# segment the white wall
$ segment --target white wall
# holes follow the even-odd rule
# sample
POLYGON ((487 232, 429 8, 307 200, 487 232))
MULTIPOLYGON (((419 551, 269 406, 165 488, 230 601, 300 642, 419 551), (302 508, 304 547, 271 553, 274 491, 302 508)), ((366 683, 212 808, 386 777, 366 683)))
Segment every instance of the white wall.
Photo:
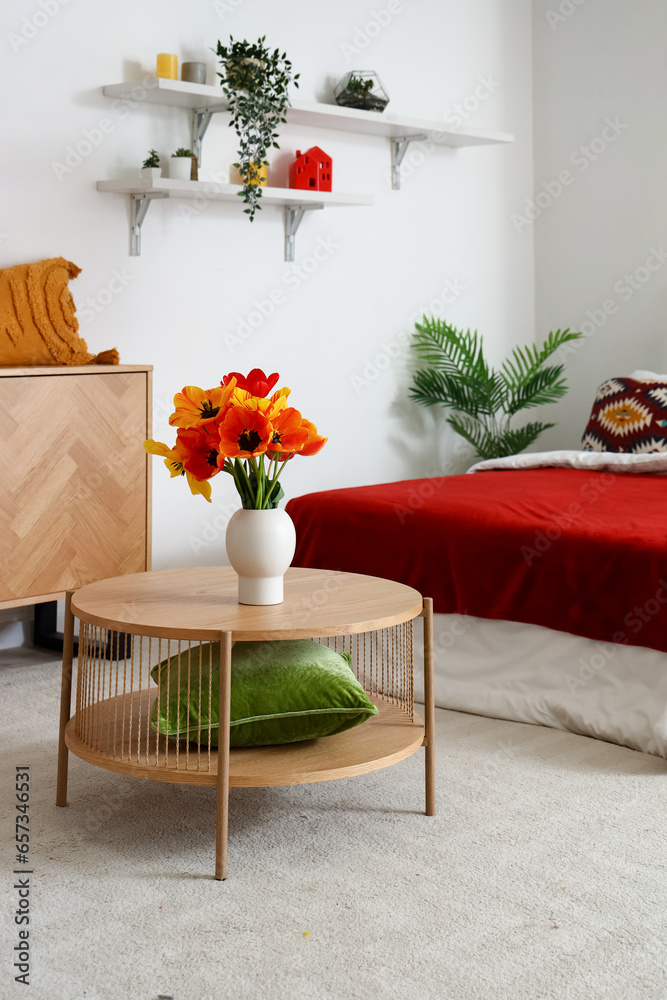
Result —
MULTIPOLYGON (((517 235, 510 214, 532 188, 531 8, 526 0, 405 0, 379 32, 372 12, 386 9, 384 1, 340 0, 336 3, 258 0, 86 0, 8 0, 2 7, 3 150, 0 266, 62 254, 84 269, 72 288, 90 349, 119 348, 122 361, 155 364, 155 438, 173 440, 167 421, 172 395, 185 384, 215 385, 228 370, 275 369, 293 390, 292 402, 330 438, 324 452, 310 460, 296 459, 284 477, 288 496, 325 488, 395 480, 451 469, 452 437, 440 440, 431 414, 407 405, 406 335, 417 315, 438 308, 454 323, 481 330, 496 361, 512 343, 531 339, 534 333, 533 235, 517 235), (216 82, 214 45, 231 34, 286 49, 301 77, 300 98, 332 101, 332 84, 350 68, 376 68, 391 95, 390 111, 440 120, 465 98, 470 109, 482 77, 494 92, 465 119, 468 126, 515 132, 515 145, 437 151, 413 169, 399 193, 389 189, 389 144, 384 140, 313 130, 285 129, 278 158, 283 167, 297 147, 318 143, 334 157, 334 189, 374 193, 373 208, 330 210, 306 219, 297 237, 296 267, 283 262, 283 214, 267 207, 251 226, 238 206, 214 202, 188 223, 178 202, 154 203, 145 222, 141 258, 128 257, 128 199, 96 192, 95 181, 135 172, 150 146, 166 157, 177 145, 190 145, 190 121, 186 111, 141 103, 129 111, 102 96, 102 85, 140 78, 153 68, 158 50, 209 62, 209 82, 216 82), (234 344, 237 327, 275 288, 283 291, 286 301, 245 340, 234 344), (68 174, 54 166, 105 118, 113 128, 68 174), (296 270, 323 240, 332 251, 304 281, 296 270), (96 314, 90 307, 107 288, 117 272, 127 284, 96 314), (465 288, 450 305, 437 302, 448 281, 465 288), (399 356, 381 371, 387 349, 399 356), (41 27, 43 7, 53 16, 41 27)), ((228 476, 215 479, 212 506, 190 495, 184 481, 171 481, 158 459, 154 468, 154 568, 223 561, 223 530, 205 548, 198 547, 211 521, 236 500, 228 476)), ((216 116, 205 140, 202 178, 235 160, 234 133, 216 116)))
POLYGON ((548 411, 559 425, 541 440, 548 447, 578 447, 598 384, 610 376, 628 375, 636 368, 667 372, 667 345, 664 312, 667 293, 667 171, 667 131, 664 126, 667 71, 664 52, 667 33, 667 6, 663 0, 562 0, 539 0, 534 6, 535 112, 535 192, 542 192, 540 213, 532 224, 518 223, 523 240, 535 239, 537 279, 537 335, 559 326, 583 329, 587 336, 568 359, 569 397, 548 411), (557 183, 560 171, 569 171, 569 181, 559 195, 557 183))

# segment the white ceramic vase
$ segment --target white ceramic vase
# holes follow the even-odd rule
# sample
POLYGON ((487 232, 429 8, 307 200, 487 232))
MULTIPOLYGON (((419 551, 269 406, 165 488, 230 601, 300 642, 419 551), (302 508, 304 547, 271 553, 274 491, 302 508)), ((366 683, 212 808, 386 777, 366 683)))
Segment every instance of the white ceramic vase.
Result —
POLYGON ((192 161, 192 157, 170 157, 169 162, 169 179, 191 180, 192 161))
POLYGON ((238 575, 238 599, 240 604, 257 605, 271 605, 283 603, 283 577, 293 558, 296 542, 296 534, 292 520, 284 510, 276 508, 264 510, 243 509, 237 510, 229 521, 226 532, 226 548, 230 563, 238 575))

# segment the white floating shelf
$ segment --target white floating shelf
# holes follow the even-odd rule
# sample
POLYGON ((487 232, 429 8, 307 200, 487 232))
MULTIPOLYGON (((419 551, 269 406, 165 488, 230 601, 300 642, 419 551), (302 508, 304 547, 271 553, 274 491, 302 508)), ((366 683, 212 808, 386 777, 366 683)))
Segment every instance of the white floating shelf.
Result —
MULTIPOLYGON (((151 193, 178 198, 191 198, 201 193, 207 200, 224 201, 235 201, 240 204, 239 194, 243 189, 240 185, 224 184, 211 181, 189 181, 161 178, 156 179, 125 178, 97 182, 97 191, 125 194, 147 195, 151 193)), ((336 192, 328 192, 268 187, 262 187, 261 205, 273 205, 288 206, 307 204, 313 207, 345 207, 373 205, 373 196, 363 194, 340 194, 336 192)))
MULTIPOLYGON (((211 181, 191 181, 168 179, 144 179, 139 177, 97 181, 97 191, 128 195, 131 199, 132 211, 130 255, 139 256, 141 248, 141 228, 150 203, 153 199, 168 198, 193 199, 198 196, 206 201, 235 201, 241 205, 239 194, 243 190, 240 185, 224 184, 211 181)), ((285 260, 294 260, 294 241, 296 233, 306 211, 334 207, 355 207, 373 205, 373 198, 369 195, 263 187, 261 201, 263 206, 273 205, 285 207, 285 260)))
POLYGON ((128 100, 140 103, 144 102, 192 109, 205 107, 226 109, 228 103, 220 87, 209 86, 156 77, 150 77, 145 80, 103 86, 103 94, 108 97, 128 100))
MULTIPOLYGON (((288 124, 361 134, 389 139, 391 148, 392 188, 400 188, 402 161, 411 141, 431 141, 437 145, 459 147, 513 142, 513 135, 506 133, 447 127, 443 122, 359 110, 324 104, 295 100, 286 115, 288 124)), ((201 163, 202 142, 213 114, 228 111, 228 101, 220 87, 195 84, 162 78, 148 77, 144 80, 105 86, 102 91, 106 97, 132 102, 133 107, 143 102, 192 110, 193 124, 192 149, 201 163)), ((132 211, 130 255, 140 254, 141 228, 151 200, 158 198, 191 198, 200 195, 210 200, 236 200, 241 187, 237 185, 160 179, 156 181, 130 178, 97 182, 98 191, 130 195, 132 211)), ((262 204, 283 206, 285 211, 285 260, 294 260, 295 235, 306 211, 328 207, 360 206, 373 204, 372 196, 269 188, 263 188, 262 204)))
MULTIPOLYGON (((288 123, 308 127, 314 127, 391 138, 425 136, 441 144, 456 147, 514 142, 514 136, 508 133, 448 127, 442 122, 353 109, 332 105, 294 100, 287 112, 288 123)), ((229 105, 220 87, 192 84, 180 81, 153 77, 146 82, 124 83, 105 86, 102 93, 108 97, 201 110, 225 111, 229 105)))

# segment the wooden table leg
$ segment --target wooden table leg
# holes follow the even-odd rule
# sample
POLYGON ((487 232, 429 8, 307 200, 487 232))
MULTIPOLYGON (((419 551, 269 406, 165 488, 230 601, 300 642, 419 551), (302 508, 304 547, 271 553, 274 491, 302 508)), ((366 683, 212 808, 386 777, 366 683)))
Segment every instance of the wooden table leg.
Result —
POLYGON ((435 763, 435 714, 434 691, 434 649, 433 626, 433 600, 426 597, 423 602, 424 636, 424 680, 425 702, 425 779, 426 815, 432 816, 436 815, 435 763))
POLYGON ((71 707, 72 672, 73 650, 74 617, 71 608, 71 602, 74 591, 68 591, 66 595, 61 688, 60 723, 59 738, 56 801, 56 806, 65 806, 67 802, 68 760, 68 751, 65 741, 65 729, 70 717, 71 707))
POLYGON ((215 880, 224 880, 227 876, 228 797, 229 789, 229 764, 231 667, 232 632, 222 632, 220 642, 220 681, 219 704, 219 727, 217 761, 218 768, 216 790, 216 853, 215 880))

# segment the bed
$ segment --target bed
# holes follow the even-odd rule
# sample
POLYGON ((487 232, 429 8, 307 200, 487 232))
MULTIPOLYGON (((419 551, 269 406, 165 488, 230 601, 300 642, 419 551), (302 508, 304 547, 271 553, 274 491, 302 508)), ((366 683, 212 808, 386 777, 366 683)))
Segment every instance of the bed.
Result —
POLYGON ((286 506, 298 531, 294 565, 379 575, 408 584, 433 598, 436 614, 436 701, 441 707, 568 730, 667 757, 667 507, 665 503, 667 452, 641 453, 630 454, 599 451, 548 452, 478 463, 468 474, 329 491, 296 498, 286 506))

